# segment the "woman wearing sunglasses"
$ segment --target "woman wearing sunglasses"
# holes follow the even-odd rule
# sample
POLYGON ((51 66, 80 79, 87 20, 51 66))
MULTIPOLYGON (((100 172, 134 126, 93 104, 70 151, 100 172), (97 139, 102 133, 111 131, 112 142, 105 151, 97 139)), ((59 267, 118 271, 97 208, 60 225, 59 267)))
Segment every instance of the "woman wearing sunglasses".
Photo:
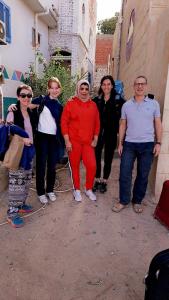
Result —
MULTIPOLYGON (((7 215, 7 219, 10 224, 14 227, 20 227, 24 224, 23 220, 18 213, 28 213, 32 211, 32 207, 26 204, 26 202, 32 177, 32 164, 30 163, 29 169, 21 167, 15 171, 9 169, 9 190, 8 195, 9 199, 7 215)), ((6 121, 9 123, 12 123, 18 126, 23 129, 27 137, 23 138, 24 144, 27 146, 31 146, 33 143, 33 133, 36 127, 36 120, 35 115, 33 111, 29 109, 29 107, 32 97, 32 90, 30 86, 22 85, 17 88, 17 102, 16 107, 17 109, 8 113, 6 121)))
POLYGON ((80 190, 80 161, 82 160, 86 168, 86 178, 85 193, 87 197, 91 200, 96 201, 96 195, 92 191, 96 169, 96 163, 95 159, 94 146, 96 148, 100 125, 99 119, 99 115, 96 104, 90 99, 89 90, 89 82, 85 80, 80 80, 77 85, 77 95, 68 101, 64 108, 61 120, 61 127, 69 157, 70 165, 72 173, 73 184, 74 188, 73 195, 75 200, 80 202, 82 198, 80 190))
MULTIPOLYGON (((56 172, 56 164, 59 160, 63 153, 63 139, 61 135, 60 124, 60 120, 63 108, 58 99, 58 98, 62 91, 61 82, 55 77, 51 77, 48 82, 47 85, 48 94, 45 96, 41 96, 33 99, 29 107, 32 108, 37 108, 38 112, 38 116, 36 132, 35 138, 36 156, 36 187, 39 200, 42 204, 48 204, 48 198, 51 202, 56 200, 56 196, 54 192, 54 188, 56 172)), ((8 108, 14 110, 17 108, 12 105, 8 108)))

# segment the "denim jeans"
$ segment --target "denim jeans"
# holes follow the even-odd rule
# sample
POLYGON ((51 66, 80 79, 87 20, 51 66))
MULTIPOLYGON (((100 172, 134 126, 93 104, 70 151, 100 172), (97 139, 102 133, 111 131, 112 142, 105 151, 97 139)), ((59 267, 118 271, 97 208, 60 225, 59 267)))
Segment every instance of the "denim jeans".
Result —
POLYGON ((132 202, 139 204, 141 203, 145 195, 148 182, 148 178, 152 163, 153 159, 153 154, 154 142, 137 143, 129 142, 124 142, 123 150, 121 159, 120 170, 120 180, 119 178, 120 186, 120 203, 126 205, 130 202, 131 198, 132 173, 134 165, 135 160, 137 159, 137 173, 136 178, 134 183, 133 192, 132 202))

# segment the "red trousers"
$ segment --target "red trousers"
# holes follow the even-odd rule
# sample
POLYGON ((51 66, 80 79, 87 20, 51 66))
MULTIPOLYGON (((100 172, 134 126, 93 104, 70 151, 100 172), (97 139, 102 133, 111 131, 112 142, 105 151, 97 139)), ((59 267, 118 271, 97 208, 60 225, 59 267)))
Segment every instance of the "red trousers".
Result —
POLYGON ((71 140, 72 146, 72 151, 69 152, 69 158, 72 175, 73 180, 74 188, 80 190, 80 161, 82 160, 84 165, 86 169, 86 189, 92 189, 93 187, 94 180, 96 171, 96 164, 94 148, 91 145, 81 144, 77 142, 72 142, 71 140))

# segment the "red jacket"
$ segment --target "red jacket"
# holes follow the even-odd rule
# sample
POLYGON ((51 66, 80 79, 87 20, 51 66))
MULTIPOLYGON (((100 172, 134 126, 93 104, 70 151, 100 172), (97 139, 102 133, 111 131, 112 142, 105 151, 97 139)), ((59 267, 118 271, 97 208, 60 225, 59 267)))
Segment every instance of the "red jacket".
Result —
POLYGON ((99 113, 96 105, 90 98, 88 101, 84 102, 77 97, 73 97, 72 99, 68 100, 68 101, 64 108, 61 119, 61 126, 62 134, 64 135, 68 134, 70 141, 74 140, 80 142, 80 143, 91 144, 92 140, 93 140, 94 136, 99 134, 100 126, 99 113))

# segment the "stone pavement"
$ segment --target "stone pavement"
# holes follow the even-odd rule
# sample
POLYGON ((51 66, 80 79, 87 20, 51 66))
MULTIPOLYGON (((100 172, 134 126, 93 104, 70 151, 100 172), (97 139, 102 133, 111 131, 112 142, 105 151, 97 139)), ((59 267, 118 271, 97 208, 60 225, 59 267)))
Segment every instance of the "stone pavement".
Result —
MULTIPOLYGON (((77 203, 73 201, 71 192, 59 193, 57 201, 48 205, 33 215, 25 219, 25 227, 18 229, 14 229, 7 224, 0 227, 0 238, 1 242, 0 251, 0 300, 13 299, 28 300, 144 300, 144 288, 143 279, 153 255, 157 252, 168 247, 169 239, 168 230, 152 217, 155 206, 149 193, 147 193, 144 203, 145 208, 143 214, 138 215, 129 207, 118 214, 111 212, 112 200, 118 200, 119 159, 114 159, 108 187, 108 192, 104 195, 98 194, 98 199, 96 203, 91 202, 83 194, 83 203, 77 203)), ((59 189, 71 187, 70 175, 68 170, 63 170, 57 174, 60 185, 59 189)), ((6 192, 0 196, 0 223, 5 222, 6 200, 6 192)), ((35 191, 31 189, 30 200, 36 210, 41 207, 37 200, 35 191)))

